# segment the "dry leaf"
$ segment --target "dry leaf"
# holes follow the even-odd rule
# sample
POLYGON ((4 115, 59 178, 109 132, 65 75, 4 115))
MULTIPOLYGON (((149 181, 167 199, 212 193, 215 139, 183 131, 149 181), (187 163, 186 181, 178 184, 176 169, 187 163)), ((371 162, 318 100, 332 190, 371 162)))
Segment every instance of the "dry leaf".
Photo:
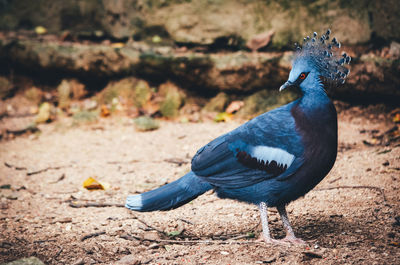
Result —
POLYGON ((246 44, 246 46, 254 52, 263 47, 264 47, 269 44, 275 32, 273 30, 266 32, 253 36, 246 44))
POLYGON ((102 117, 106 117, 110 115, 111 114, 109 109, 106 105, 102 105, 101 108, 101 115, 102 117))
POLYGON ((126 45, 124 43, 118 42, 117 43, 113 43, 112 42, 111 47, 116 48, 122 48, 126 45))
POLYGON ((396 113, 393 119, 393 122, 398 123, 400 122, 400 113, 396 113))
POLYGON ((226 109, 227 114, 228 113, 232 113, 231 114, 238 111, 238 110, 244 106, 244 102, 242 101, 232 101, 226 109))
POLYGON ((225 112, 220 112, 222 113, 218 113, 214 119, 214 121, 219 122, 227 122, 232 120, 233 116, 233 114, 225 112))
POLYGON ((35 30, 34 28, 36 34, 40 35, 45 34, 47 33, 47 29, 45 27, 41 26, 37 26, 36 28, 35 26, 35 30))
POLYGON ((84 181, 83 186, 85 188, 89 190, 96 190, 100 189, 103 190, 105 189, 103 185, 95 179, 91 177, 90 177, 84 181))

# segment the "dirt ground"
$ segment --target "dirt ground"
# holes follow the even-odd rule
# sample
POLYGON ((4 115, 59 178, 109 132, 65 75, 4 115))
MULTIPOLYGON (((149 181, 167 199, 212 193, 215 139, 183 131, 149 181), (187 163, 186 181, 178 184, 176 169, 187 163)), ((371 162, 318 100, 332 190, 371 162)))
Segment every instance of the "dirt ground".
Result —
MULTIPOLYGON (((368 108, 350 107, 339 112, 339 151, 336 163, 330 174, 313 190, 304 197, 290 204, 288 210, 296 234, 308 242, 308 246, 273 246, 255 242, 254 238, 245 238, 261 232, 257 206, 217 198, 211 191, 176 210, 165 212, 137 213, 121 207, 127 195, 149 190, 174 180, 189 170, 191 156, 202 146, 221 134, 238 126, 240 122, 218 123, 186 123, 162 122, 160 130, 148 132, 136 132, 130 119, 122 117, 105 118, 94 124, 71 127, 68 119, 40 126, 41 133, 0 142, 0 255, 0 263, 34 255, 47 264, 400 264, 400 193, 400 141, 380 145, 378 136, 394 126, 390 114, 368 108), (106 190, 88 191, 81 186, 87 177, 93 177, 110 185, 106 190), (100 207, 78 207, 98 203, 100 207), (104 207, 107 203, 115 206, 104 207)), ((270 209, 270 225, 274 237, 281 238, 285 234, 276 210, 270 209)))

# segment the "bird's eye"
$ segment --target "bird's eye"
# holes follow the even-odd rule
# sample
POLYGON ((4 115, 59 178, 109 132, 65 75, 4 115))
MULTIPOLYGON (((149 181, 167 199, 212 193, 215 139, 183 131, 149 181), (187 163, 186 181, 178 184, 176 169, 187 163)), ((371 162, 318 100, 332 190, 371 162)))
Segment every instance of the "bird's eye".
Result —
POLYGON ((305 73, 301 73, 299 77, 302 81, 303 80, 305 79, 307 75, 305 73))

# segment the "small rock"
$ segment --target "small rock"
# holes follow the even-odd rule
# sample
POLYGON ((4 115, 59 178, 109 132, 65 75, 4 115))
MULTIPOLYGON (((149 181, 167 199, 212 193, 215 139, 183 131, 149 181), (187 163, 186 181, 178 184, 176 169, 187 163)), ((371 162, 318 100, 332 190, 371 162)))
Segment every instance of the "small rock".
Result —
POLYGON ((143 239, 152 241, 159 240, 160 238, 158 232, 154 231, 147 231, 143 233, 143 239))
POLYGON ((53 223, 58 223, 56 222, 61 223, 67 223, 72 222, 72 218, 68 217, 64 217, 66 218, 61 218, 54 221, 53 223))
POLYGON ((30 101, 36 104, 42 103, 41 102, 43 97, 43 93, 39 88, 32 86, 34 87, 32 87, 24 92, 24 96, 30 101))
POLYGON ((112 264, 121 265, 137 265, 141 264, 141 260, 135 255, 129 255, 125 256, 118 261, 112 264))
POLYGON ((206 111, 213 112, 223 112, 228 102, 229 98, 227 94, 223 92, 220 92, 214 97, 204 106, 204 110, 206 111))
POLYGON ((400 43, 394 41, 390 44, 390 48, 389 53, 392 57, 398 58, 396 57, 400 57, 400 43))
POLYGON ((85 264, 85 263, 83 259, 84 258, 79 258, 78 260, 73 263, 73 265, 81 265, 85 264))
POLYGON ((244 106, 244 102, 242 101, 232 101, 226 109, 226 112, 229 113, 234 113, 238 111, 244 106))
POLYGON ((160 106, 160 111, 163 116, 168 118, 172 118, 177 116, 178 115, 178 111, 182 104, 184 100, 184 94, 180 91, 179 90, 177 86, 170 82, 168 82, 161 85, 160 86, 159 91, 159 95, 162 99, 160 106))
POLYGON ((135 128, 140 131, 146 131, 155 130, 159 128, 160 126, 159 122, 156 120, 150 117, 144 116, 142 116, 135 119, 134 120, 135 128))
POLYGON ((142 80, 140 80, 136 86, 135 89, 135 93, 134 102, 135 106, 139 108, 143 107, 146 103, 148 103, 152 95, 151 90, 147 82, 142 80))
POLYGON ((267 264, 272 263, 276 261, 276 257, 271 257, 273 258, 269 258, 261 261, 256 261, 256 264, 267 264))
POLYGON ((84 100, 83 104, 83 108, 86 110, 92 110, 96 109, 98 105, 96 100, 89 99, 85 99, 87 100, 84 100))
POLYGON ((58 107, 62 109, 66 109, 69 107, 70 103, 70 99, 71 89, 70 85, 66 79, 63 79, 57 88, 58 96, 58 107))
POLYGON ((381 165, 385 166, 389 166, 390 165, 389 161, 386 161, 381 165))
POLYGON ((2 263, 2 265, 46 265, 42 261, 35 257, 31 257, 27 258, 24 258, 20 259, 10 262, 6 263, 2 263))
POLYGON ((156 249, 160 247, 160 244, 156 243, 152 243, 154 244, 150 244, 148 247, 148 249, 156 249))
POLYGON ((225 255, 229 255, 230 253, 226 251, 221 251, 220 254, 225 255))
POLYGON ((50 103, 46 102, 45 102, 39 106, 39 112, 36 117, 35 120, 36 123, 44 123, 50 120, 51 118, 51 110, 52 106, 50 103))
POLYGON ((13 86, 12 84, 7 78, 0 76, 0 99, 4 98, 8 96, 9 96, 13 88, 13 86))
POLYGON ((254 52, 263 47, 264 47, 269 44, 275 32, 276 31, 272 30, 267 32, 266 32, 253 36, 246 44, 246 46, 254 52))

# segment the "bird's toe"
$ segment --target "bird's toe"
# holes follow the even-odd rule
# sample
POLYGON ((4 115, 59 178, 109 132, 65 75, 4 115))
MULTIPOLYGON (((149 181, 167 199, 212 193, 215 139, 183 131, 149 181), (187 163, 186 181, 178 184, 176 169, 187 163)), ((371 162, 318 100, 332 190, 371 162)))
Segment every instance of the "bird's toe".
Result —
POLYGON ((307 245, 307 242, 299 238, 292 236, 287 236, 281 240, 283 241, 293 245, 307 245))
POLYGON ((266 244, 275 245, 286 246, 290 246, 290 242, 287 242, 283 240, 279 240, 271 238, 267 238, 262 235, 260 235, 256 242, 265 242, 266 244))

